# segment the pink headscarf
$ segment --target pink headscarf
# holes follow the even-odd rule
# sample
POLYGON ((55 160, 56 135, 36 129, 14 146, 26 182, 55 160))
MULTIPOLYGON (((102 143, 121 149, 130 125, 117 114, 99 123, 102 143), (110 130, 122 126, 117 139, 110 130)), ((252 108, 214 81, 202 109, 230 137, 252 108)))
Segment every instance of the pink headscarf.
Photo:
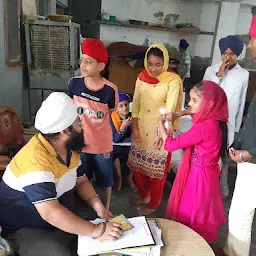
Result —
MULTIPOLYGON (((227 98, 225 93, 221 87, 215 83, 210 81, 202 81, 203 85, 202 100, 199 112, 193 115, 192 120, 193 124, 200 123, 210 119, 211 120, 226 122, 228 121, 228 107, 227 98)), ((172 219, 176 220, 178 216, 179 207, 189 173, 190 169, 190 164, 192 151, 192 147, 186 148, 178 171, 176 177, 169 199, 166 211, 166 218, 172 219)))
POLYGON ((251 23, 250 32, 250 36, 254 38, 255 40, 256 38, 256 16, 254 16, 251 23))
POLYGON ((228 106, 226 94, 222 88, 214 82, 205 80, 201 82, 203 83, 202 100, 199 112, 193 115, 193 117, 192 121, 194 124, 204 122, 202 121, 209 120, 209 119, 218 121, 227 122, 228 120, 228 106))

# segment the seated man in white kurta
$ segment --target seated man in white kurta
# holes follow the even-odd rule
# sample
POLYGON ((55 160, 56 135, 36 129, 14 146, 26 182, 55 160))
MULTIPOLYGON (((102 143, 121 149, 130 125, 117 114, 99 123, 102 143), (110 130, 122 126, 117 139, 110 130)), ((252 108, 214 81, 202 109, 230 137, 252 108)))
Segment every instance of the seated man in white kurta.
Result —
MULTIPOLYGON (((222 60, 219 64, 208 67, 206 71, 203 79, 212 81, 220 85, 227 95, 229 111, 228 132, 228 140, 227 144, 229 148, 234 141, 236 136, 239 131, 242 121, 246 95, 248 85, 249 77, 249 72, 241 67, 237 62, 237 58, 241 53, 243 49, 244 45, 243 41, 236 36, 228 36, 219 40, 219 44, 222 60)), ((228 168, 226 164, 222 165, 220 185, 224 197, 227 197, 229 193, 228 183, 227 182, 228 168)))

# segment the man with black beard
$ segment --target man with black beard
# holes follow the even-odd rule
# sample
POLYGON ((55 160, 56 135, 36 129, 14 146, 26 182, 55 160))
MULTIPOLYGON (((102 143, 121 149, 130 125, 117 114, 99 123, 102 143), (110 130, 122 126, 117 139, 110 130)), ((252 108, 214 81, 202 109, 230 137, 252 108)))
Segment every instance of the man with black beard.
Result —
POLYGON ((114 216, 105 208, 85 174, 83 169, 78 167, 82 164, 79 154, 84 145, 84 141, 82 125, 71 98, 64 93, 54 92, 43 102, 36 115, 35 126, 40 132, 36 135, 20 150, 7 167, 0 185, 0 224, 3 230, 3 234, 13 245, 15 251, 21 256, 41 256, 45 255, 58 256, 71 256, 70 245, 74 235, 90 236, 101 241, 118 239, 122 234, 119 224, 107 222, 96 225, 79 217, 73 213, 74 197, 75 190, 88 205, 94 209, 100 218, 109 219, 114 216))

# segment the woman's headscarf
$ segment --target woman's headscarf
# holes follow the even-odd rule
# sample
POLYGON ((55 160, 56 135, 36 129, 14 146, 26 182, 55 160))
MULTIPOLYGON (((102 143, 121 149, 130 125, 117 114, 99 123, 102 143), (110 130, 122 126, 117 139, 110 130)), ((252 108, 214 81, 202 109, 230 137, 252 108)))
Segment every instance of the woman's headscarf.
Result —
MULTIPOLYGON (((212 120, 226 122, 228 121, 228 107, 227 98, 225 93, 221 87, 213 82, 209 81, 203 81, 202 101, 199 112, 193 115, 192 121, 194 125, 195 124, 203 122, 207 120, 212 120)), ((166 218, 177 220, 179 208, 181 200, 186 184, 190 169, 192 151, 192 147, 186 148, 178 171, 176 177, 169 199, 168 204, 166 211, 166 218)))
MULTIPOLYGON (((140 80, 152 84, 156 84, 160 82, 168 82, 174 79, 175 74, 172 72, 168 72, 169 60, 169 55, 167 50, 163 45, 159 44, 153 44, 147 49, 144 60, 144 64, 145 70, 140 73, 139 76, 140 80), (148 52, 153 48, 157 48, 162 51, 163 55, 163 59, 164 63, 162 70, 162 72, 156 77, 152 77, 148 69, 148 52)), ((177 77, 179 78, 178 74, 177 77)))
MULTIPOLYGON (((144 65, 145 69, 139 74, 138 78, 142 81, 151 84, 158 84, 159 82, 168 83, 176 79, 180 82, 180 90, 179 97, 177 100, 178 102, 176 107, 175 112, 177 112, 181 111, 182 107, 183 88, 183 84, 181 79, 180 76, 172 72, 168 71, 169 61, 169 55, 167 50, 166 47, 160 44, 152 44, 148 49, 145 55, 144 61, 144 65), (162 70, 162 72, 156 77, 152 77, 148 69, 148 52, 153 48, 157 48, 162 51, 163 55, 164 64, 162 70)), ((179 123, 179 119, 173 123, 174 128, 178 128, 179 123)))
POLYGON ((193 119, 192 120, 194 124, 202 122, 206 120, 215 120, 225 122, 229 121, 228 120, 228 106, 226 94, 222 88, 214 82, 205 80, 201 83, 203 83, 202 98, 202 100, 199 112, 193 115, 193 119))
POLYGON ((157 48, 162 51, 163 55, 163 59, 164 63, 162 71, 158 77, 157 76, 158 81, 164 82, 168 82, 170 80, 165 80, 169 74, 166 74, 171 72, 167 72, 169 63, 169 55, 167 50, 163 45, 159 44, 154 44, 150 46, 146 52, 144 60, 144 65, 145 69, 150 76, 151 76, 149 71, 148 68, 148 52, 153 48, 157 48))

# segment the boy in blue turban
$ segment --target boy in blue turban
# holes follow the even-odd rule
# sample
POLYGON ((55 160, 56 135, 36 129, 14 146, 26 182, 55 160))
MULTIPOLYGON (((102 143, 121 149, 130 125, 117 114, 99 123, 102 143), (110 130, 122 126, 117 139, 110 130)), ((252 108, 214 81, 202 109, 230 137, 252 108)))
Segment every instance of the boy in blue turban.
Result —
MULTIPOLYGON (((129 106, 131 99, 129 95, 120 91, 118 94, 119 98, 119 102, 116 111, 112 111, 110 123, 112 130, 114 147, 113 145, 113 155, 114 169, 116 173, 117 180, 113 188, 118 191, 121 189, 122 182, 121 163, 126 164, 131 145, 132 137, 131 139, 132 131, 132 120, 129 114, 129 110, 130 112, 129 106)), ((133 181, 133 172, 134 171, 130 170, 127 180, 128 185, 136 192, 136 187, 133 181)))
MULTIPOLYGON (((227 95, 229 111, 228 132, 228 147, 230 147, 236 139, 241 126, 242 121, 245 102, 249 78, 249 72, 241 67, 237 62, 237 58, 241 53, 243 49, 244 45, 243 41, 237 36, 230 35, 226 37, 219 40, 219 46, 221 54, 222 62, 218 64, 211 66, 207 68, 203 79, 212 81, 220 85, 227 95)), ((224 197, 227 197, 229 193, 229 189, 227 180, 228 172, 228 168, 226 164, 222 164, 221 175, 221 181, 220 179, 221 189, 224 197)))

